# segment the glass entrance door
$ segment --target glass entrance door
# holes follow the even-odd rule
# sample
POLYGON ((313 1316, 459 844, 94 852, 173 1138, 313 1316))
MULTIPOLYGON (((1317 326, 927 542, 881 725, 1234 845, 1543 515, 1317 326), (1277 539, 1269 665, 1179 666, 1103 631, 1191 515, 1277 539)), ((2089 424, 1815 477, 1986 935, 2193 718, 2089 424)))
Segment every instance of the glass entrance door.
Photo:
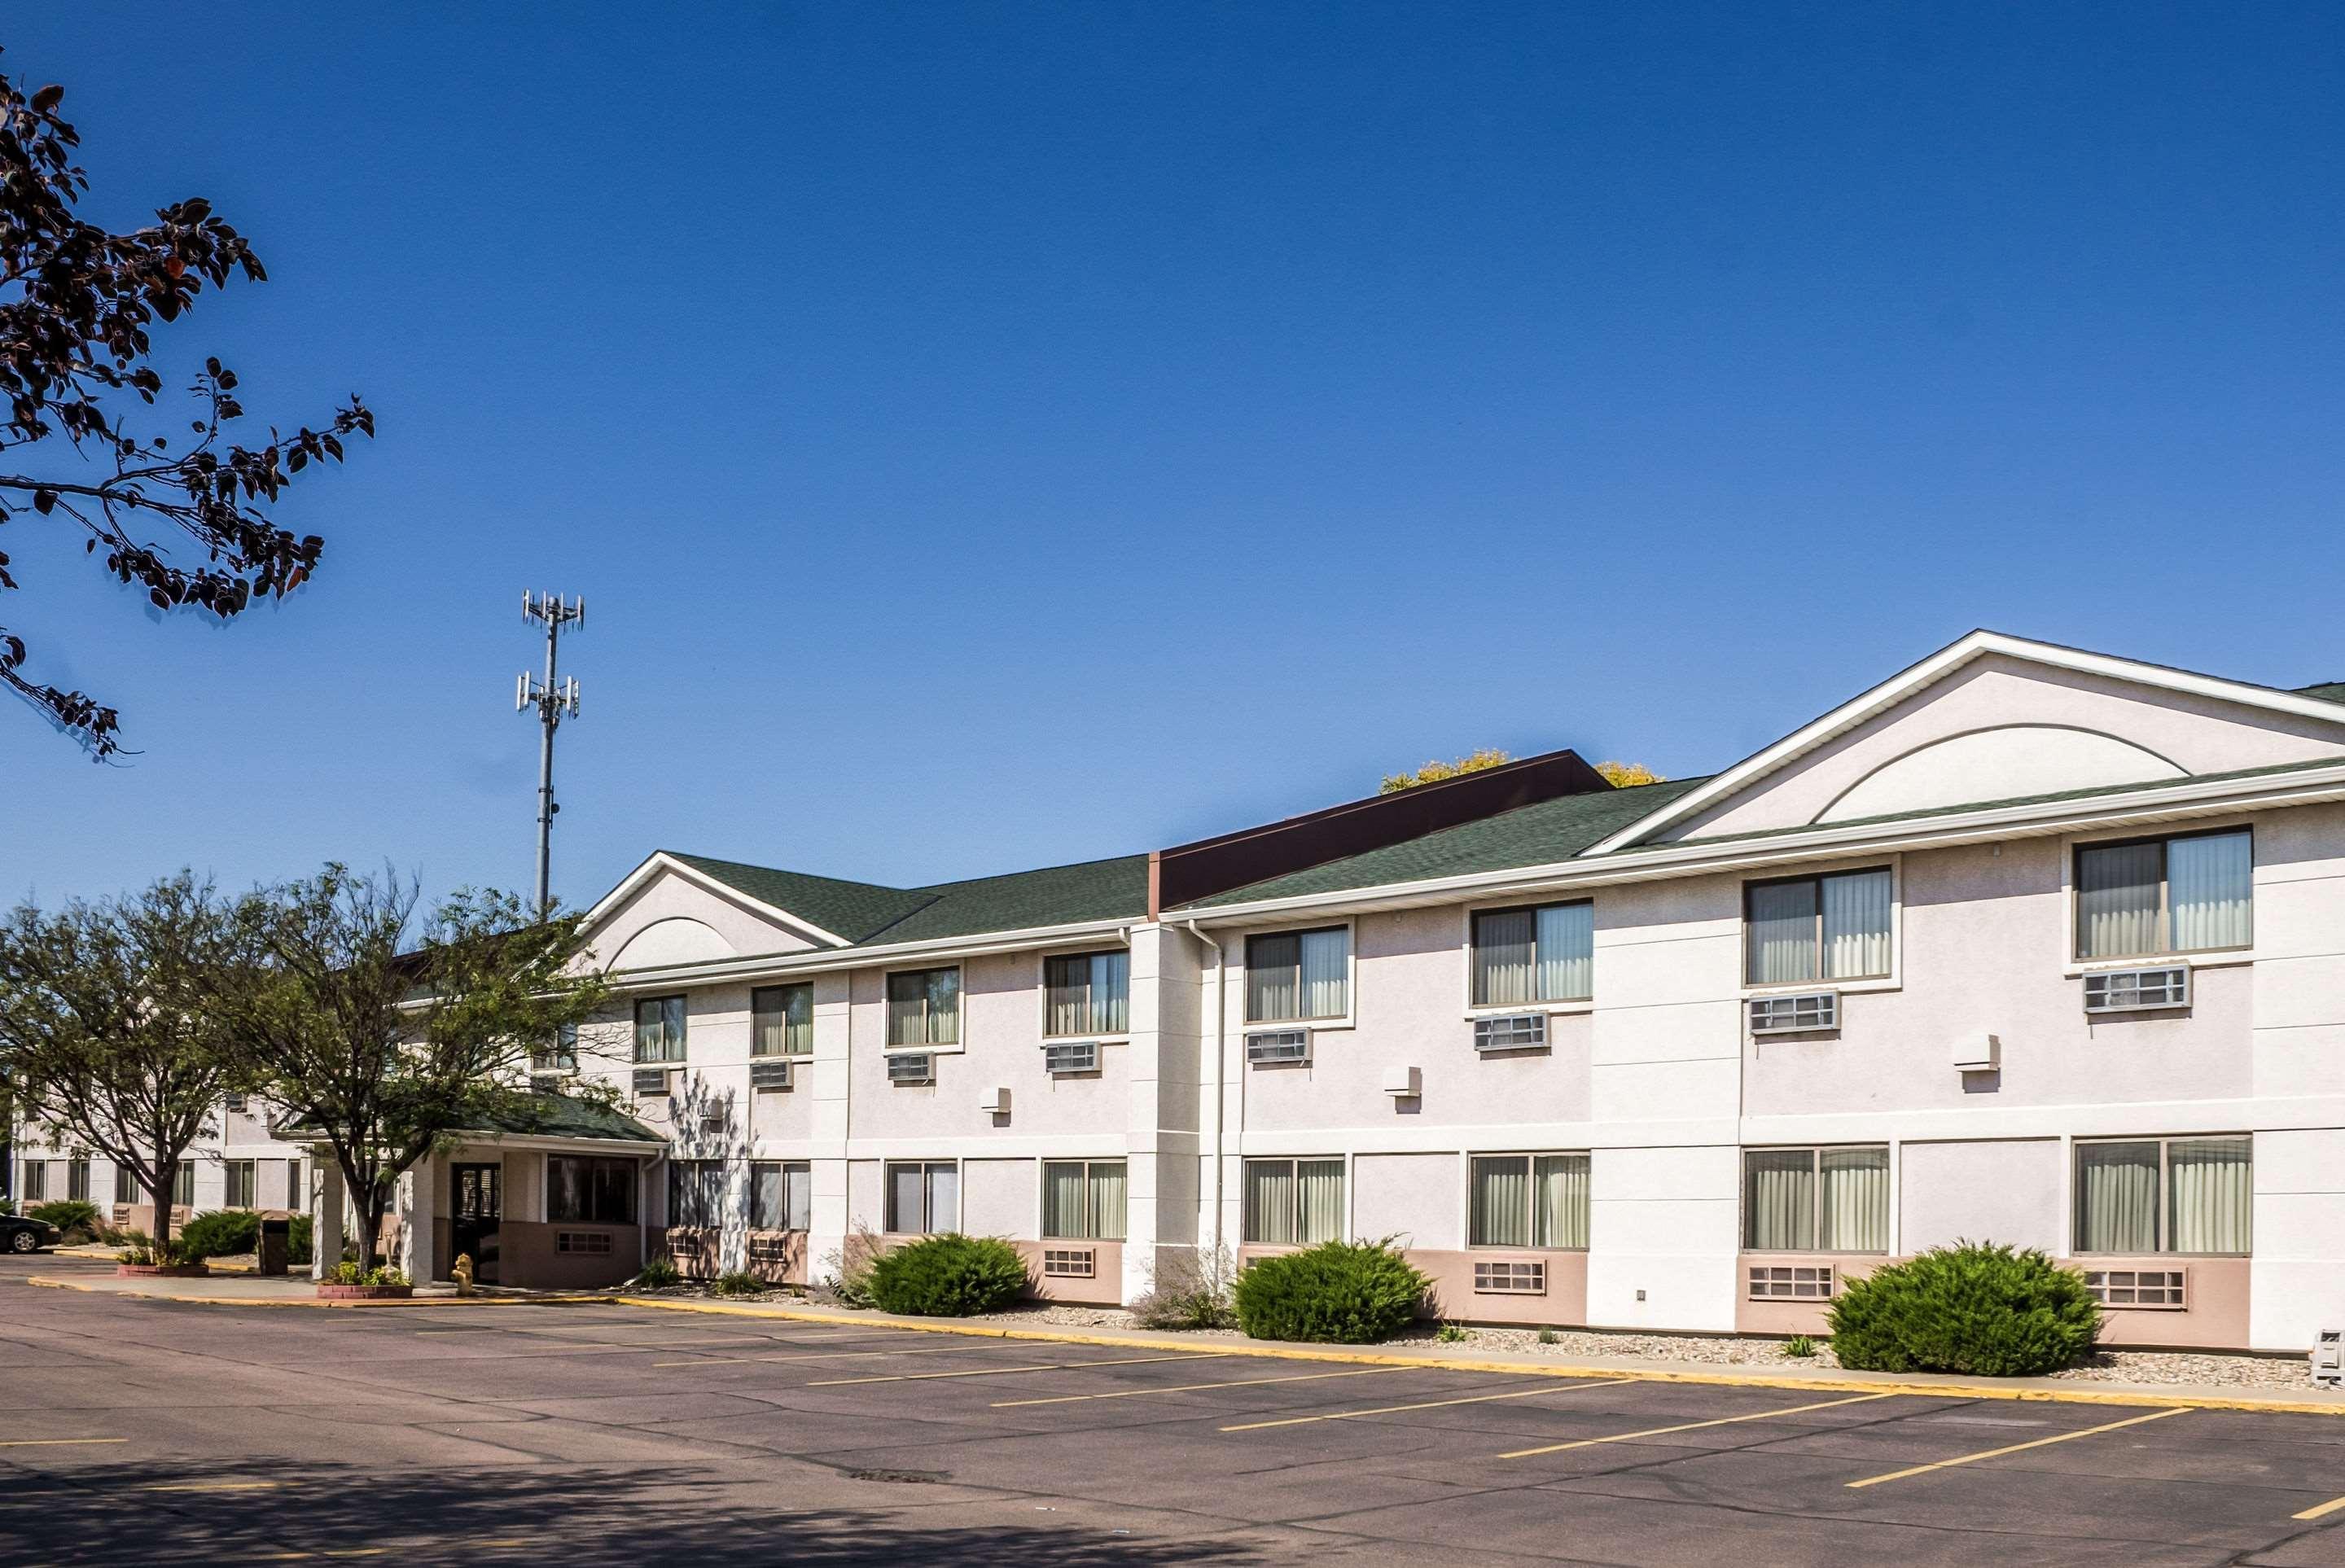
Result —
POLYGON ((452 1256, 469 1254, 472 1258, 474 1281, 482 1284, 499 1284, 499 1233, 502 1211, 502 1164, 452 1164, 452 1256))

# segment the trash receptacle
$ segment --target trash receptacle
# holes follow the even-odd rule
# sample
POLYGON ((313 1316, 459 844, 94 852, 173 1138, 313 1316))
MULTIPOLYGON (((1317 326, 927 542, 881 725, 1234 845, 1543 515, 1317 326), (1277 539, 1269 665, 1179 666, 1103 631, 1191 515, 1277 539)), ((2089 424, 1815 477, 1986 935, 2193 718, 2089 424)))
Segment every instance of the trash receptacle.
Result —
POLYGON ((257 1251, 257 1273, 262 1276, 285 1277, 289 1272, 290 1219, 286 1214, 269 1214, 260 1219, 257 1251))

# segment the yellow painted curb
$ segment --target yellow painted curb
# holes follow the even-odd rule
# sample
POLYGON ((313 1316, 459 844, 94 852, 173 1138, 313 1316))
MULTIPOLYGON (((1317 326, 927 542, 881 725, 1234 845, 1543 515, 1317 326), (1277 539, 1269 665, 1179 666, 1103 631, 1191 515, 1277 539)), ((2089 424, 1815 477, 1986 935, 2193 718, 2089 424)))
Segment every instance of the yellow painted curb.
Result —
POLYGON ((1620 1366, 1537 1365, 1450 1357, 1422 1357, 1360 1350, 1101 1335, 940 1321, 923 1321, 856 1313, 736 1305, 708 1301, 621 1295, 601 1299, 627 1306, 724 1315, 898 1329, 909 1331, 1123 1348, 1210 1344, 1217 1354, 1570 1379, 1621 1377, 1667 1383, 1892 1394, 1917 1397, 1956 1397, 2129 1407, 2177 1407, 2208 1410, 2345 1416, 2345 1403, 2173 1392, 2047 1388, 1982 1381, 1914 1383, 1872 1378, 1759 1374, 1620 1366))
POLYGON ((210 1298, 107 1288, 83 1282, 31 1275, 24 1282, 36 1287, 67 1290, 85 1293, 200 1306, 276 1308, 310 1308, 329 1310, 594 1304, 617 1304, 622 1299, 612 1295, 577 1294, 535 1296, 435 1296, 390 1300, 379 1299, 323 1300, 311 1298, 273 1299, 210 1298))

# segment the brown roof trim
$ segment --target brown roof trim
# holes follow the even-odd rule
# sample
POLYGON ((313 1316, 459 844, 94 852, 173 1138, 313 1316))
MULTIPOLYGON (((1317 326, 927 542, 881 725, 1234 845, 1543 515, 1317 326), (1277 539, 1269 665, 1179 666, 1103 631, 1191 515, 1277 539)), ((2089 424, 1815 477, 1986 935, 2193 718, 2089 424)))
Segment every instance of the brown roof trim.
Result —
POLYGON ((1149 865, 1149 916, 1241 886, 1382 847, 1560 796, 1611 790, 1613 786, 1573 750, 1565 749, 1397 792, 1359 799, 1276 822, 1151 853, 1149 865))

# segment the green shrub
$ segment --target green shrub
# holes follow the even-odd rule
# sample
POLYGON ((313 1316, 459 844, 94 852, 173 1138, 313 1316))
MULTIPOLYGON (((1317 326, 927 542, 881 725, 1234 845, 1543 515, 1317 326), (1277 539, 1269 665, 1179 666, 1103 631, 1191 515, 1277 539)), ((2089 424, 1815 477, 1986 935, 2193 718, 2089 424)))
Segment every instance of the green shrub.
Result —
POLYGON ((680 1282, 681 1274, 672 1259, 664 1256, 650 1259, 633 1283, 647 1289, 661 1289, 674 1286, 680 1282))
POLYGON ((714 1282, 713 1289, 715 1294, 726 1297, 761 1294, 767 1287, 766 1281, 746 1270, 732 1270, 721 1273, 714 1282))
POLYGON ((365 1282, 366 1270, 362 1265, 352 1259, 345 1259, 338 1264, 325 1275, 326 1282, 342 1285, 357 1285, 365 1282))
POLYGON ((410 1277, 402 1270, 392 1267, 379 1266, 367 1270, 360 1282, 371 1287, 405 1287, 411 1284, 410 1277))
POLYGON ((2069 1366, 2091 1351, 2101 1327, 2101 1311, 2078 1273, 2056 1264, 2040 1250, 2016 1251, 2009 1246, 1964 1242, 1880 1269, 1865 1279, 1849 1282, 1831 1306, 1832 1346, 1842 1366, 1852 1370, 1934 1371, 1995 1376, 2039 1375, 2069 1366))
POLYGON ((1332 1241, 1294 1252, 1257 1259, 1238 1275, 1234 1294, 1239 1322, 1247 1335, 1263 1339, 1307 1342, 1372 1343, 1388 1339, 1409 1326, 1418 1313, 1431 1280, 1410 1265, 1390 1241, 1350 1243, 1332 1241))
POLYGON ((1461 1325, 1454 1323, 1443 1323, 1434 1335, 1437 1343, 1463 1343, 1469 1338, 1468 1331, 1461 1325))
POLYGON ((245 1209, 224 1209, 202 1212, 192 1217, 180 1229, 181 1239, 200 1258, 233 1256, 254 1252, 258 1247, 259 1219, 258 1212, 245 1209))
POLYGON ((1785 1354, 1795 1359, 1806 1359, 1814 1357, 1817 1353, 1816 1342, 1810 1337, 1804 1334, 1798 1334, 1791 1337, 1784 1344, 1785 1354))
POLYGON ((153 1266, 157 1259, 151 1243, 132 1243, 125 1246, 116 1258, 119 1264, 136 1266, 153 1266))
POLYGON ((29 1209, 28 1218, 52 1225, 68 1240, 76 1235, 86 1239, 94 1239, 103 1227, 99 1212, 94 1204, 84 1200, 66 1199, 46 1202, 29 1209))
POLYGON ((314 1235, 314 1222, 311 1215, 297 1214, 290 1218, 288 1236, 289 1265, 309 1266, 313 1261, 314 1235))
POLYGON ((1537 1331, 1536 1341, 1542 1345, 1553 1345, 1560 1342, 1560 1336, 1551 1328, 1543 1327, 1537 1331))
POLYGON ((883 1310, 911 1315, 947 1317, 969 1316, 996 1310, 1018 1297, 1029 1284, 1025 1263, 1014 1247, 1001 1239, 948 1233, 925 1238, 886 1251, 870 1263, 868 1290, 875 1304, 883 1310))

